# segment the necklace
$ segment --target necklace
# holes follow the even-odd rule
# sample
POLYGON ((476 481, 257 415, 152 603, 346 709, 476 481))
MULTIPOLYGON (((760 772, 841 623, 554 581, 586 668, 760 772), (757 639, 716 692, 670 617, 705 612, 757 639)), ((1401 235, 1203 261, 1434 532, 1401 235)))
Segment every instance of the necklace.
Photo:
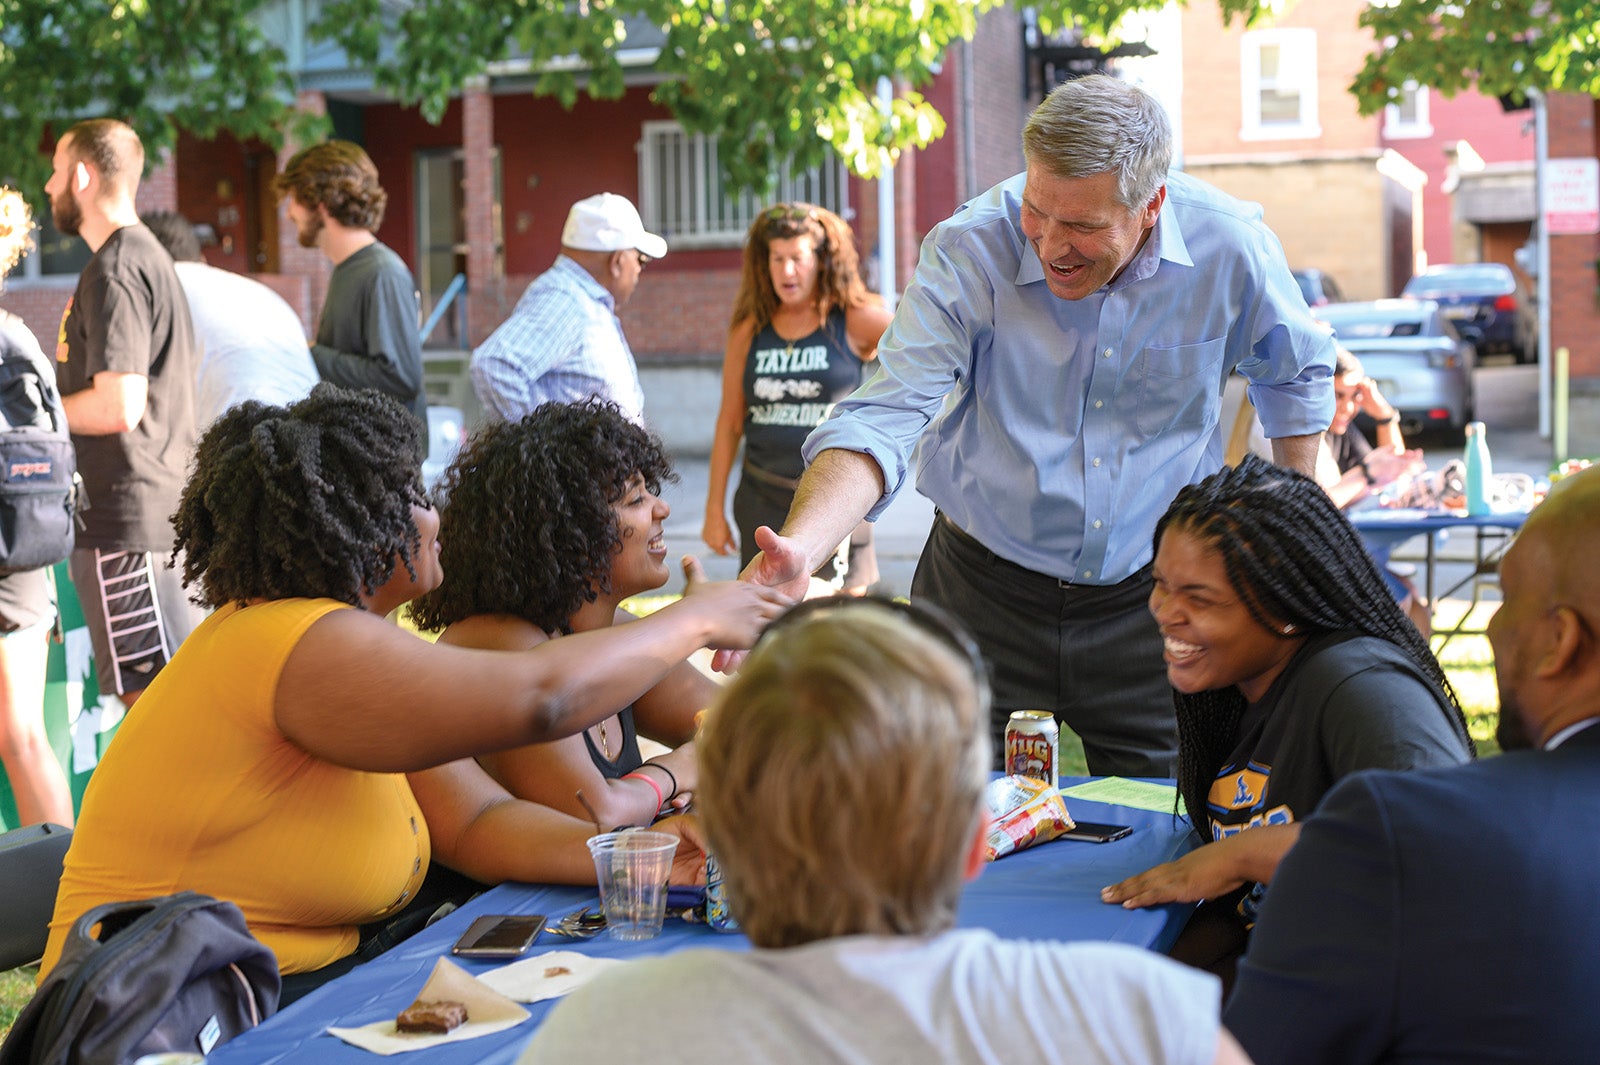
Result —
POLYGON ((609 761, 611 757, 607 732, 606 721, 602 720, 598 725, 598 740, 602 756, 609 761))

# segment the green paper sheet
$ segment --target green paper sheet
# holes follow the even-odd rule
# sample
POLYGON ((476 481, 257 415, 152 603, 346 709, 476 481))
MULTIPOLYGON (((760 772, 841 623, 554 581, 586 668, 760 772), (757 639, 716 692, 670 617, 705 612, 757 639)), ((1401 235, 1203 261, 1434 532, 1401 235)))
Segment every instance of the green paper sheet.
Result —
POLYGON ((1176 786, 1118 777, 1107 777, 1062 789, 1061 793, 1064 797, 1124 806, 1161 813, 1173 812, 1177 799, 1176 786))

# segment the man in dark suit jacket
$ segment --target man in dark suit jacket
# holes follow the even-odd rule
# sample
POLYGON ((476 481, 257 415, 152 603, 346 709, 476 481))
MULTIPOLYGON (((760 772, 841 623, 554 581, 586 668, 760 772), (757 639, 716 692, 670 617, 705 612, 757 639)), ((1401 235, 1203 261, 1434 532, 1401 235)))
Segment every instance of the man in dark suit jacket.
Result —
POLYGON ((1600 468, 1562 481, 1527 523, 1501 565, 1503 603, 1490 625, 1503 717, 1522 726, 1536 748, 1439 771, 1357 773, 1329 794, 1276 875, 1223 1020, 1259 1063, 1487 1062, 1592 1063, 1600 1057, 1600 850, 1600 554, 1600 468))

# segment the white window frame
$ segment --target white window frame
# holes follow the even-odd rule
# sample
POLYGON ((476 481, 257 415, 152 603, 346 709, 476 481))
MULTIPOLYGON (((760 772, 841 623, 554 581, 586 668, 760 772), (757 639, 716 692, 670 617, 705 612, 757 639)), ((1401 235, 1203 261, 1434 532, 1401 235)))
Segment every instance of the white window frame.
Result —
POLYGON ((1385 106, 1383 136, 1389 139, 1415 139, 1433 136, 1429 106, 1430 102, 1428 86, 1419 86, 1413 81, 1407 81, 1402 88, 1402 96, 1411 96, 1413 105, 1414 117, 1409 120, 1403 119, 1400 107, 1394 103, 1385 106))
POLYGON ((841 161, 830 151, 824 164, 798 173, 780 172, 775 192, 770 196, 727 192, 728 179, 716 162, 717 137, 689 133, 675 120, 644 121, 639 146, 640 211, 647 230, 663 235, 671 248, 715 248, 740 247, 755 216, 770 202, 801 201, 819 204, 849 221, 848 176, 841 161))
POLYGON ((1287 28, 1245 32, 1241 39, 1241 138, 1245 140, 1300 139, 1320 137, 1321 132, 1318 116, 1317 36, 1315 29, 1287 28), (1263 123, 1261 109, 1262 92, 1278 88, 1291 89, 1300 95, 1297 121, 1263 123), (1269 80, 1263 77, 1261 60, 1263 48, 1274 46, 1280 50, 1278 77, 1269 80))

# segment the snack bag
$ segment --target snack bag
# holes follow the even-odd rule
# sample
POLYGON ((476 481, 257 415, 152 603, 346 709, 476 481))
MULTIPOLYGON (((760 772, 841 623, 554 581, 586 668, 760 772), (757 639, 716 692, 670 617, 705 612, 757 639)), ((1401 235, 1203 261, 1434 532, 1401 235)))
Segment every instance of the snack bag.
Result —
POLYGON ((993 821, 987 838, 987 860, 992 861, 1011 852, 1054 839, 1073 828, 1074 823, 1058 790, 1044 781, 1018 776, 1003 776, 990 782, 984 796, 993 821))

